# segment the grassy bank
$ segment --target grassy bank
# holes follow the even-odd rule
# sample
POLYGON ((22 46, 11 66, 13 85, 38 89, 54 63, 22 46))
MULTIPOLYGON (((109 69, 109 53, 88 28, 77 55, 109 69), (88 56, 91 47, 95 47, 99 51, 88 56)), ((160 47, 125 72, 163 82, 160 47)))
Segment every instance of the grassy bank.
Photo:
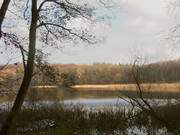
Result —
MULTIPOLYGON (((135 84, 113 84, 103 85, 99 85, 95 84, 97 85, 76 85, 71 87, 77 91, 95 90, 102 90, 106 91, 104 90, 110 91, 108 90, 117 91, 136 91, 137 89, 137 85, 135 84)), ((144 91, 151 92, 180 92, 180 83, 152 83, 150 84, 142 84, 141 86, 144 91)))

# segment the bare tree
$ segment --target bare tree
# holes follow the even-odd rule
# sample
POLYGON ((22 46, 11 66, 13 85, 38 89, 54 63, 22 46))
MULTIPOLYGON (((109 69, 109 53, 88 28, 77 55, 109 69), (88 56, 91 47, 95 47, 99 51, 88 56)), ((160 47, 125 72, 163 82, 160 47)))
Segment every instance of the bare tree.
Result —
POLYGON ((5 135, 7 135, 10 128, 12 124, 13 120, 19 111, 21 107, 28 89, 32 76, 33 72, 34 59, 35 53, 36 36, 36 32, 37 14, 37 2, 36 0, 32 0, 32 16, 30 29, 29 36, 29 50, 27 64, 26 68, 25 68, 23 80, 17 96, 14 104, 12 109, 5 122, 1 130, 0 134, 5 135))
POLYGON ((89 8, 87 4, 79 3, 81 4, 76 4, 67 0, 45 0, 41 1, 33 0, 26 0, 26 7, 23 14, 25 19, 30 22, 29 37, 28 52, 23 47, 19 46, 22 52, 27 52, 27 58, 26 60, 23 54, 24 68, 24 74, 23 79, 16 98, 13 107, 1 129, 0 134, 3 135, 8 135, 11 127, 16 116, 20 110, 27 92, 33 75, 34 63, 36 52, 36 42, 38 36, 44 44, 53 46, 58 47, 61 42, 66 41, 72 41, 76 43, 79 39, 86 42, 92 44, 96 43, 97 41, 94 35, 89 33, 88 29, 78 29, 68 26, 68 22, 75 18, 81 18, 92 22, 92 14, 93 8, 89 8), (29 7, 32 9, 29 11, 29 7))
MULTIPOLYGON (((146 113, 148 117, 149 116, 150 116, 161 123, 161 124, 165 125, 165 126, 168 130, 169 131, 173 133, 179 133, 179 129, 176 129, 173 124, 173 123, 170 122, 164 117, 159 113, 157 108, 158 106, 153 106, 153 100, 149 99, 148 99, 144 96, 145 90, 142 85, 143 79, 142 80, 142 75, 143 65, 140 65, 139 63, 140 59, 138 57, 134 62, 133 66, 132 67, 132 76, 136 85, 137 91, 137 98, 129 97, 128 96, 129 100, 124 99, 131 104, 133 108, 133 109, 137 108, 141 110, 141 111, 146 113), (154 108, 156 107, 156 109, 154 108)), ((158 105, 158 101, 154 101, 156 102, 156 105, 158 105)), ((150 86, 149 89, 151 88, 150 86)))

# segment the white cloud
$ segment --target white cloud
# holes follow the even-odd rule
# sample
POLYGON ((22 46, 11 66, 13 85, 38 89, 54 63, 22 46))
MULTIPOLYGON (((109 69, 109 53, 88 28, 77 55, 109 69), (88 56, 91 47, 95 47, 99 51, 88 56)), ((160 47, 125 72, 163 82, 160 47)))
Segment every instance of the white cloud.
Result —
MULTIPOLYGON (((172 58, 178 58, 177 53, 172 53, 173 47, 163 43, 166 43, 165 39, 163 39, 161 35, 171 27, 172 27, 174 22, 172 24, 173 19, 168 15, 167 10, 167 3, 163 0, 125 0, 121 6, 121 9, 116 13, 116 17, 112 21, 112 30, 108 32, 107 42, 103 45, 95 47, 86 47, 81 49, 74 55, 68 56, 66 52, 66 54, 61 53, 61 58, 60 62, 71 63, 85 63, 100 62, 104 62, 127 63, 132 62, 133 56, 138 55, 142 56, 147 57, 152 61, 156 61, 161 60, 172 58)), ((175 50, 180 52, 180 48, 175 50)), ((52 56, 57 58, 57 55, 52 56)), ((101 30, 105 33, 107 31, 101 30)))

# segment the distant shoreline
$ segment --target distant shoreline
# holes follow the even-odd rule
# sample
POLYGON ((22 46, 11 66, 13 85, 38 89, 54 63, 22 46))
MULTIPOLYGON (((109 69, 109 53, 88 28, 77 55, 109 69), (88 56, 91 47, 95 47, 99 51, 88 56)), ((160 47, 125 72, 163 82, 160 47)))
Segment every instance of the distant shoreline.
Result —
MULTIPOLYGON (((136 91, 137 89, 137 85, 135 84, 87 84, 83 85, 78 85, 72 86, 70 87, 76 91, 90 91, 88 90, 97 91, 128 91, 136 91)), ((144 83, 146 84, 141 84, 143 91, 148 92, 180 92, 180 83, 154 83, 148 84, 144 83)), ((44 86, 32 86, 32 88, 41 88, 39 89, 48 88, 58 88, 58 86, 52 86, 46 85, 44 86)))

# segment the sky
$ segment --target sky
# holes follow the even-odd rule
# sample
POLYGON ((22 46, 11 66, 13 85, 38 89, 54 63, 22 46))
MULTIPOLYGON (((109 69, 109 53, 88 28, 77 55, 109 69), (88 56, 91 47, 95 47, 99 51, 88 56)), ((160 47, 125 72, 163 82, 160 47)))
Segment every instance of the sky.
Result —
POLYGON ((121 0, 117 0, 119 7, 115 12, 109 11, 112 17, 110 21, 110 28, 106 28, 107 31, 104 43, 99 44, 91 46, 72 47, 72 48, 65 49, 61 52, 55 51, 49 59, 55 63, 93 63, 97 62, 116 63, 132 63, 136 57, 141 57, 145 59, 150 62, 154 62, 163 60, 176 59, 180 58, 180 45, 169 40, 169 36, 171 39, 171 30, 178 22, 177 16, 174 12, 171 12, 171 7, 169 5, 168 1, 162 0, 125 0, 122 2, 121 0))
MULTIPOLYGON (((62 50, 48 48, 47 52, 52 53, 47 60, 51 63, 65 63, 86 64, 90 64, 99 62, 108 63, 117 63, 128 64, 133 62, 136 57, 141 57, 145 59, 149 62, 155 62, 163 60, 176 59, 180 58, 180 45, 177 38, 173 38, 177 33, 172 33, 172 28, 176 26, 180 21, 176 8, 171 7, 170 3, 166 0, 115 0, 118 6, 111 10, 109 9, 105 11, 99 11, 100 14, 105 14, 108 16, 108 20, 102 24, 97 26, 97 33, 101 33, 104 37, 105 40, 103 42, 93 45, 84 45, 83 43, 76 45, 64 47, 62 50)), ((2 62, 4 58, 0 58, 2 62)), ((80 23, 77 25, 81 25, 80 23)))

